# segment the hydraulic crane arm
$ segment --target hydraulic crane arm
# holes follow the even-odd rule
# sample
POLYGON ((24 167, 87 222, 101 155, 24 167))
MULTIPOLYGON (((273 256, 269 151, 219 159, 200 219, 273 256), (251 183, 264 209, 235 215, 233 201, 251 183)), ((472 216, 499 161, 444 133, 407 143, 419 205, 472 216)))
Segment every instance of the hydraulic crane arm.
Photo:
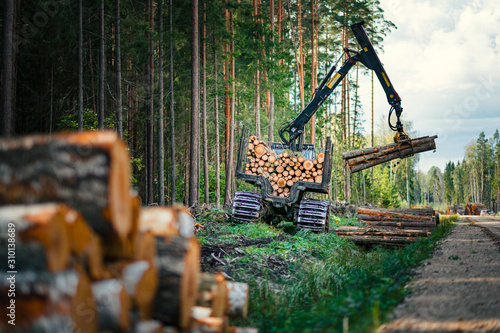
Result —
POLYGON ((359 61, 368 68, 374 70, 387 96, 388 101, 391 106, 388 119, 394 111, 398 120, 394 127, 389 121, 389 125, 392 130, 397 131, 395 138, 397 141, 408 138, 403 130, 403 126, 399 118, 402 112, 401 100, 392 85, 365 31, 363 27, 364 21, 350 26, 353 32, 362 49, 358 52, 346 49, 344 51, 348 56, 339 70, 333 75, 337 65, 332 65, 332 67, 316 91, 313 98, 299 115, 294 119, 280 128, 279 135, 283 142, 289 146, 291 150, 296 151, 302 149, 305 125, 344 78, 352 67, 359 61), (284 136, 288 132, 288 139, 284 136))

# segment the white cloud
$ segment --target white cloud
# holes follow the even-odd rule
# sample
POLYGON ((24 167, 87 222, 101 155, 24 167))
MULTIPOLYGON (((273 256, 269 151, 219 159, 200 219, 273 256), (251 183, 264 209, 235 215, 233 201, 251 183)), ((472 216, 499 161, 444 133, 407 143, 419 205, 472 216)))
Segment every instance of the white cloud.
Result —
MULTIPOLYGON (((442 140, 437 142, 437 151, 435 157, 422 159, 421 166, 430 167, 429 162, 435 162, 442 169, 447 160, 461 160, 464 153, 464 144, 476 139, 482 130, 491 136, 496 128, 500 128, 500 24, 500 7, 495 0, 438 0, 432 1, 410 0, 381 0, 381 6, 386 12, 385 17, 394 22, 398 28, 389 34, 383 43, 384 51, 380 57, 392 82, 402 99, 404 121, 412 121, 420 135, 430 135, 439 134, 442 140)), ((363 77, 360 83, 360 96, 365 112, 365 132, 369 133, 371 94, 369 77, 363 77)), ((375 118, 386 115, 389 109, 384 92, 377 81, 375 87, 375 118)))

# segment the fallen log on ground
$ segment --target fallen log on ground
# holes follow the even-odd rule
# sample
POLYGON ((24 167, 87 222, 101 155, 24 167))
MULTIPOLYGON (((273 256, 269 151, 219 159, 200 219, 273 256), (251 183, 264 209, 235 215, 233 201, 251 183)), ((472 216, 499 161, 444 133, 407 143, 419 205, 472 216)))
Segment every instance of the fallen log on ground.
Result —
POLYGON ((437 222, 438 217, 433 215, 435 211, 428 209, 419 210, 413 209, 405 209, 401 210, 393 209, 373 209, 360 207, 358 210, 358 219, 362 224, 373 227, 388 227, 404 229, 419 229, 429 231, 435 227, 437 222))
POLYGON ((414 242, 420 237, 427 237, 431 234, 427 231, 417 230, 411 230, 407 229, 403 230, 391 229, 376 229, 369 227, 348 227, 346 226, 335 229, 335 233, 339 236, 359 244, 370 245, 378 245, 399 246, 408 244, 414 242))
POLYGON ((407 157, 417 153, 436 149, 435 143, 434 139, 438 136, 426 136, 418 138, 407 140, 396 143, 383 146, 373 147, 355 150, 342 153, 342 157, 352 173, 354 173, 394 159, 407 157))

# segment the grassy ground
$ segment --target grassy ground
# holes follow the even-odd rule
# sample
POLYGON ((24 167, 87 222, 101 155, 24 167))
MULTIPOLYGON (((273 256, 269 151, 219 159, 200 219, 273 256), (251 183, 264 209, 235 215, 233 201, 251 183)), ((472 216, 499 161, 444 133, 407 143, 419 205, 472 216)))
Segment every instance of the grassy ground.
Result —
MULTIPOLYGON (((258 327, 261 332, 341 332, 347 324, 350 332, 370 332, 384 322, 390 312, 402 299, 406 292, 404 286, 411 276, 411 269, 430 256, 438 240, 448 233, 456 217, 441 218, 441 224, 433 233, 431 237, 399 249, 377 247, 369 249, 362 248, 331 233, 327 235, 301 231, 296 232, 292 224, 283 222, 276 227, 261 223, 243 224, 232 224, 226 221, 225 215, 217 211, 199 216, 196 221, 204 226, 197 234, 202 247, 202 270, 210 272, 222 271, 231 280, 250 283, 249 315, 247 320, 233 323, 242 326, 258 327)), ((332 217, 332 226, 343 225, 356 225, 358 221, 332 217)))

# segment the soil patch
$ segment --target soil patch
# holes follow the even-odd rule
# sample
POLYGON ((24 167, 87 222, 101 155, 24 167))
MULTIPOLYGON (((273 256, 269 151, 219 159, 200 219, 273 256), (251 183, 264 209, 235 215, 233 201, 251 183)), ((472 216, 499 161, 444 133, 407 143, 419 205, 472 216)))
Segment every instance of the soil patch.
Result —
POLYGON ((412 291, 395 310, 392 317, 394 321, 381 327, 380 332, 500 332, 500 252, 495 240, 480 227, 467 218, 461 217, 450 234, 435 251, 433 257, 423 263, 415 272, 416 279, 407 286, 412 291))

